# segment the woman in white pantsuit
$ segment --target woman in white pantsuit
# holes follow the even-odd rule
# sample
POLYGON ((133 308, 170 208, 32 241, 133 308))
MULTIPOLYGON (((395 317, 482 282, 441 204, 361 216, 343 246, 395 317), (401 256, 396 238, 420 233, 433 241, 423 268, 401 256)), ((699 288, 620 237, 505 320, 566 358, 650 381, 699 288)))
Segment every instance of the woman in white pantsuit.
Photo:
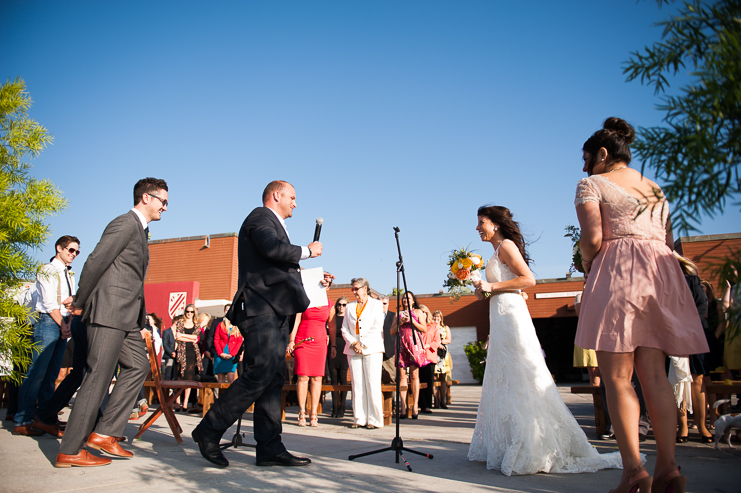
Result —
POLYGON ((345 354, 347 355, 351 372, 352 394, 354 422, 352 428, 364 426, 370 429, 383 427, 383 402, 381 378, 384 348, 383 335, 384 314, 381 302, 369 296, 370 290, 368 282, 365 278, 356 278, 351 281, 352 290, 357 300, 347 305, 341 331, 346 343, 345 354))

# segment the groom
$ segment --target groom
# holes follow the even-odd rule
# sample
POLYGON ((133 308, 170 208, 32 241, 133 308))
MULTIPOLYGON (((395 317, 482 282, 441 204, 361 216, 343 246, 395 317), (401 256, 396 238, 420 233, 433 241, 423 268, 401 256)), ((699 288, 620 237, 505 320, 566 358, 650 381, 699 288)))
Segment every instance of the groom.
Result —
POLYGON ((295 314, 305 311, 309 303, 302 284, 298 261, 322 254, 322 244, 316 241, 306 246, 297 246, 290 243, 284 220, 291 217, 296 204, 295 187, 284 181, 272 181, 265 189, 262 196, 263 206, 253 210, 242 224, 238 240, 238 287, 231 307, 225 316, 239 328, 244 338, 244 358, 245 370, 214 404, 192 434, 204 458, 218 467, 227 467, 229 463, 220 450, 219 441, 228 428, 254 403, 253 427, 256 443, 257 466, 302 466, 310 464, 310 459, 296 457, 289 453, 281 441, 281 393, 285 378, 285 353, 295 314))

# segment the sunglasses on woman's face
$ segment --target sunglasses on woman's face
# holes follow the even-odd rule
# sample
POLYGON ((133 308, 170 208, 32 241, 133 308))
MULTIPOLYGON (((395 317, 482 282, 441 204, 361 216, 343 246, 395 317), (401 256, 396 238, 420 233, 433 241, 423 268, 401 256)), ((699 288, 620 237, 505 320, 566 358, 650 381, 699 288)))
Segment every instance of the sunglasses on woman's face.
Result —
POLYGON ((194 314, 195 312, 191 310, 184 312, 187 314, 194 314))
POLYGON ((339 306, 342 307, 346 307, 347 305, 347 303, 340 303, 339 306))

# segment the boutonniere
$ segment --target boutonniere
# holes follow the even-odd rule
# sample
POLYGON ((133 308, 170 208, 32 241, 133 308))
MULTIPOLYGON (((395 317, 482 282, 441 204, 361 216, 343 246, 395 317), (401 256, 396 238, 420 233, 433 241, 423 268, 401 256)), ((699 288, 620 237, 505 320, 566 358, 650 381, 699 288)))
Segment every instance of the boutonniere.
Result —
POLYGON ((71 278, 72 277, 75 275, 75 272, 70 270, 69 272, 68 270, 68 274, 71 278))
POLYGON ((147 241, 150 241, 151 239, 151 231, 148 231, 147 234, 147 241))

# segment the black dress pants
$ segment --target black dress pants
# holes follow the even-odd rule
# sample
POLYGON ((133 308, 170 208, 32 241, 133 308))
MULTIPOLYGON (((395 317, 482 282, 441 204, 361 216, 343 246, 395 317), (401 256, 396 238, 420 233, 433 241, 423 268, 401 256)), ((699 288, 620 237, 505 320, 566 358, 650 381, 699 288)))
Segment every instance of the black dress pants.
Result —
POLYGON ((225 432, 241 417, 248 407, 254 403, 253 425, 257 460, 266 460, 287 450, 281 442, 282 425, 281 420, 281 395, 285 377, 285 352, 294 317, 271 314, 251 317, 237 324, 244 338, 244 372, 222 394, 215 402, 196 429, 204 441, 218 443, 225 432))
POLYGON ((430 363, 430 364, 419 368, 419 375, 420 383, 427 383, 427 388, 419 390, 419 405, 420 409, 431 409, 433 402, 433 388, 435 364, 430 363))

